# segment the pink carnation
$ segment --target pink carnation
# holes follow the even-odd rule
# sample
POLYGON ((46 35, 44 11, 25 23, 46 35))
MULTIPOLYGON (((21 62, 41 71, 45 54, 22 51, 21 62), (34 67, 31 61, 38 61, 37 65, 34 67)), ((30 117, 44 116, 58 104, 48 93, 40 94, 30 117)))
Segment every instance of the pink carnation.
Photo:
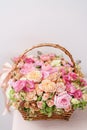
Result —
POLYGON ((33 91, 35 87, 33 82, 31 81, 22 80, 18 80, 18 81, 12 83, 12 85, 14 89, 16 92, 20 92, 22 90, 29 92, 29 91, 33 91))
POLYGON ((61 108, 65 109, 69 108, 70 104, 71 106, 70 99, 71 101, 71 96, 69 94, 65 93, 63 94, 62 94, 58 96, 55 95, 54 99, 54 103, 57 108, 61 108))

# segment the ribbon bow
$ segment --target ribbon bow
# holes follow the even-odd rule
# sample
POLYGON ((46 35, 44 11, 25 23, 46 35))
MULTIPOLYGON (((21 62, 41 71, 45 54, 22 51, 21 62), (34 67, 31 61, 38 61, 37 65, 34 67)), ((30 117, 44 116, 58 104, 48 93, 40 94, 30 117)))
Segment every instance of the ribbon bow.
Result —
POLYGON ((5 63, 3 66, 2 72, 0 74, 0 87, 2 87, 3 95, 4 93, 5 103, 5 109, 3 113, 3 115, 6 114, 7 110, 8 112, 9 110, 10 105, 8 99, 7 101, 6 90, 8 87, 8 81, 10 77, 11 72, 13 68, 9 63, 5 63))

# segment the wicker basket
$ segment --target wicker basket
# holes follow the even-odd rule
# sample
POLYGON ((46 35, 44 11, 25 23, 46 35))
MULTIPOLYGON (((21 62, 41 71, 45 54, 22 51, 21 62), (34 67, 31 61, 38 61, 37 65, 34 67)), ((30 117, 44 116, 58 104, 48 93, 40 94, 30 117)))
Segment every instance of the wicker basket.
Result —
MULTIPOLYGON (((72 110, 68 112, 64 112, 63 114, 58 114, 60 115, 53 113, 54 114, 50 117, 49 117, 46 115, 44 115, 37 111, 36 115, 38 115, 34 117, 29 115, 29 113, 24 111, 24 102, 22 102, 21 101, 20 106, 18 109, 20 113, 21 113, 23 118, 25 119, 23 120, 40 120, 55 119, 60 119, 69 120, 69 119, 72 114, 74 110, 72 108, 72 110)), ((74 69, 74 71, 76 71, 75 67, 75 63, 73 58, 69 51, 67 50, 63 47, 57 44, 47 43, 43 43, 45 44, 40 44, 36 45, 29 49, 25 51, 22 55, 22 56, 34 49, 37 48, 46 46, 51 47, 62 50, 70 59, 73 65, 74 69)), ((21 58, 20 59, 16 65, 20 62, 21 58)))
MULTIPOLYGON (((25 121, 26 120, 40 120, 55 119, 60 119, 69 120, 69 119, 72 114, 74 110, 72 106, 69 111, 62 110, 64 111, 62 112, 58 112, 58 113, 54 111, 51 116, 49 116, 40 112, 40 108, 39 111, 37 105, 36 101, 32 100, 32 101, 21 100, 23 101, 19 102, 19 104, 17 108, 18 110, 21 114, 25 121), (35 109, 35 113, 34 114, 30 114, 28 110, 29 110, 31 106, 35 109), (25 109, 25 104, 27 101, 27 108, 29 109, 25 109)), ((15 75, 15 73, 19 73, 18 66, 21 61, 21 60, 25 55, 31 51, 36 48, 43 47, 52 47, 58 49, 62 51, 68 56, 71 61, 70 65, 73 69, 73 73, 79 74, 77 75, 82 78, 83 78, 83 73, 82 75, 81 71, 76 68, 76 65, 72 56, 68 50, 67 50, 63 47, 57 44, 47 43, 42 43, 44 44, 39 44, 34 46, 31 48, 27 50, 21 55, 20 55, 18 60, 13 64, 11 71, 9 71, 7 76, 3 81, 2 87, 3 87, 5 97, 5 101, 7 108, 9 108, 10 100, 8 103, 7 100, 6 94, 5 94, 8 87, 8 83, 9 79, 12 79, 15 75)), ((86 100, 84 103, 84 106, 86 106, 87 102, 86 100)), ((59 80, 55 81, 55 85, 56 87, 56 83, 60 82, 58 81, 59 80)), ((79 108, 83 107, 82 108, 84 107, 80 105, 79 108)), ((20 75, 18 79, 22 78, 20 77, 20 75)), ((43 95, 44 93, 46 91, 43 91, 43 95)), ((85 89, 85 84, 84 87, 85 89)))

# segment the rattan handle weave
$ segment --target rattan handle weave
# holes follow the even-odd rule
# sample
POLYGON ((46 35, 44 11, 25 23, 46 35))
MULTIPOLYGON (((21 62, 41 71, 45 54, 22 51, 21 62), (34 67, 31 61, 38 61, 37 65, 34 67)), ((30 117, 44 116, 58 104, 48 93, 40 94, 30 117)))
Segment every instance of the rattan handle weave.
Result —
POLYGON ((75 63, 73 58, 69 51, 63 47, 58 44, 48 43, 40 43, 42 44, 38 44, 34 46, 33 47, 26 50, 25 51, 23 54, 24 55, 34 49, 37 48, 46 46, 56 48, 62 50, 70 59, 73 64, 74 69, 75 67, 75 63))

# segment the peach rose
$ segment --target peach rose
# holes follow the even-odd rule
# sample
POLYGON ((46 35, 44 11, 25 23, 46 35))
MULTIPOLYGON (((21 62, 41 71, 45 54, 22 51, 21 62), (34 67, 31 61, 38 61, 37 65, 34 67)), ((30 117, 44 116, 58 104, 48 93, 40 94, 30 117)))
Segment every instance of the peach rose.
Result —
POLYGON ((49 100, 46 102, 49 107, 52 107, 54 105, 54 101, 53 100, 49 100))
POLYGON ((42 100, 46 101, 49 97, 51 95, 48 93, 44 93, 42 97, 42 100))
POLYGON ((46 92, 55 92, 56 90, 56 84, 53 82, 47 79, 46 79, 44 80, 43 80, 41 84, 39 86, 40 89, 46 92))
POLYGON ((41 109, 42 109, 43 105, 43 102, 42 101, 38 101, 37 103, 37 107, 41 109))
POLYGON ((60 93, 64 91, 65 91, 66 87, 64 84, 65 83, 59 82, 57 84, 57 92, 60 93))
POLYGON ((36 84, 35 87, 37 95, 40 96, 43 94, 43 91, 40 89, 38 84, 36 84))
POLYGON ((36 91, 34 90, 35 91, 30 92, 29 91, 26 95, 26 101, 28 101, 37 100, 36 91))

